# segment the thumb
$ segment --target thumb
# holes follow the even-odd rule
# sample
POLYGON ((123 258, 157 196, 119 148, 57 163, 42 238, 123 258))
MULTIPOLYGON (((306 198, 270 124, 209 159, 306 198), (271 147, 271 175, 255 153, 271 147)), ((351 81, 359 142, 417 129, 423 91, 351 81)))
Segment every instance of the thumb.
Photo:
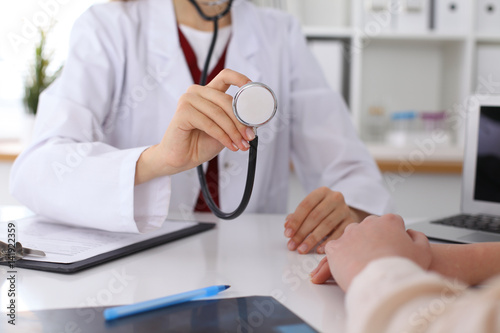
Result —
POLYGON ((431 249, 430 244, 426 236, 421 232, 409 229, 407 233, 413 241, 417 248, 418 252, 413 259, 419 266, 426 270, 430 267, 432 260, 432 253, 431 249))
POLYGON ((429 242, 427 237, 426 237, 424 233, 410 229, 409 230, 408 228, 407 233, 416 245, 423 246, 428 246, 429 242))
POLYGON ((327 257, 324 257, 319 264, 316 269, 313 270, 310 275, 311 277, 311 281, 315 284, 321 284, 325 282, 329 279, 332 278, 332 273, 331 273, 329 264, 327 260, 327 257))

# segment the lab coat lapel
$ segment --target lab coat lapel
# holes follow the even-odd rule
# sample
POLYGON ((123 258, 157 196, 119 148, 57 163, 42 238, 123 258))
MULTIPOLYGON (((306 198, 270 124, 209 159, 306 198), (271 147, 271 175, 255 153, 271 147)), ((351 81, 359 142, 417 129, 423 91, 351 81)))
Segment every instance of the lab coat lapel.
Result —
POLYGON ((239 72, 247 76, 253 81, 259 81, 262 76, 256 65, 256 55, 259 47, 256 29, 253 28, 258 20, 252 6, 243 1, 236 0, 231 11, 232 17, 232 39, 228 49, 226 63, 226 67, 239 72))
POLYGON ((149 70, 155 72, 155 77, 160 84, 165 90, 169 94, 177 101, 181 96, 193 82, 184 56, 180 47, 176 19, 173 4, 171 0, 150 0, 149 3, 150 8, 148 13, 149 19, 149 31, 150 37, 148 41, 148 47, 150 51, 148 57, 149 70))

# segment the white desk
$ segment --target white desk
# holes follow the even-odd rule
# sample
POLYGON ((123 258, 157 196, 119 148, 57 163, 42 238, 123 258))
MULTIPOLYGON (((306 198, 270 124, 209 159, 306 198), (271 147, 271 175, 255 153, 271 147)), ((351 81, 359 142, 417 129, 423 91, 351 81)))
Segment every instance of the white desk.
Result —
MULTIPOLYGON (((287 239, 283 236, 284 215, 245 215, 233 221, 218 221, 215 229, 154 248, 71 275, 67 275, 22 269, 18 269, 17 301, 18 311, 89 306, 127 304, 217 284, 228 284, 232 287, 218 296, 223 297, 237 297, 255 295, 271 295, 320 332, 344 332, 344 293, 335 285, 314 285, 309 280, 309 272, 316 267, 322 256, 312 254, 302 255, 286 250, 287 239)), ((6 322, 6 266, 0 266, 0 298, 1 312, 0 329, 6 322)), ((201 215, 197 219, 216 221, 211 216, 201 215)), ((4 208, 3 219, 7 216, 4 208)), ((23 235, 18 235, 20 242, 23 235)))

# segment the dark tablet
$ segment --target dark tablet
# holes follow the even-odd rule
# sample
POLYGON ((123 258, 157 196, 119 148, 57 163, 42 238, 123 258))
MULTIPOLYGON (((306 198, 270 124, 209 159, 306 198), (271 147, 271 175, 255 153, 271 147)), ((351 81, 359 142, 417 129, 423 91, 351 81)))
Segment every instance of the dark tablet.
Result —
MULTIPOLYGON (((18 313, 15 321, 16 325, 11 327, 20 332, 75 332, 86 333, 115 332, 126 333, 183 332, 198 332, 202 333, 219 332, 275 332, 279 333, 300 332, 308 333, 317 331, 272 297, 258 296, 209 300, 193 301, 145 313, 106 322, 103 316, 104 307, 88 308, 73 308, 54 310, 47 310, 18 313)), ((2 320, 0 324, 1 332, 8 325, 6 320, 2 320)))

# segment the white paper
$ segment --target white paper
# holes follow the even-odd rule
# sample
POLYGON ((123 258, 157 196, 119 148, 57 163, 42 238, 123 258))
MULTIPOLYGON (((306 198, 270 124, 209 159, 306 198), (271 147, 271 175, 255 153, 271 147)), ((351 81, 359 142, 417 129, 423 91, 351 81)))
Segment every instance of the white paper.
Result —
MULTIPOLYGON (((174 221, 167 220, 160 229, 143 234, 117 233, 86 228, 79 228, 51 223, 47 220, 36 216, 30 218, 14 221, 16 225, 16 241, 20 242, 22 246, 27 248, 44 251, 47 256, 43 257, 28 256, 23 259, 29 260, 59 263, 71 263, 80 261, 136 243, 170 233, 191 227, 197 224, 196 222, 174 221)), ((7 221, 0 223, 0 240, 5 242, 7 234, 7 221)))

